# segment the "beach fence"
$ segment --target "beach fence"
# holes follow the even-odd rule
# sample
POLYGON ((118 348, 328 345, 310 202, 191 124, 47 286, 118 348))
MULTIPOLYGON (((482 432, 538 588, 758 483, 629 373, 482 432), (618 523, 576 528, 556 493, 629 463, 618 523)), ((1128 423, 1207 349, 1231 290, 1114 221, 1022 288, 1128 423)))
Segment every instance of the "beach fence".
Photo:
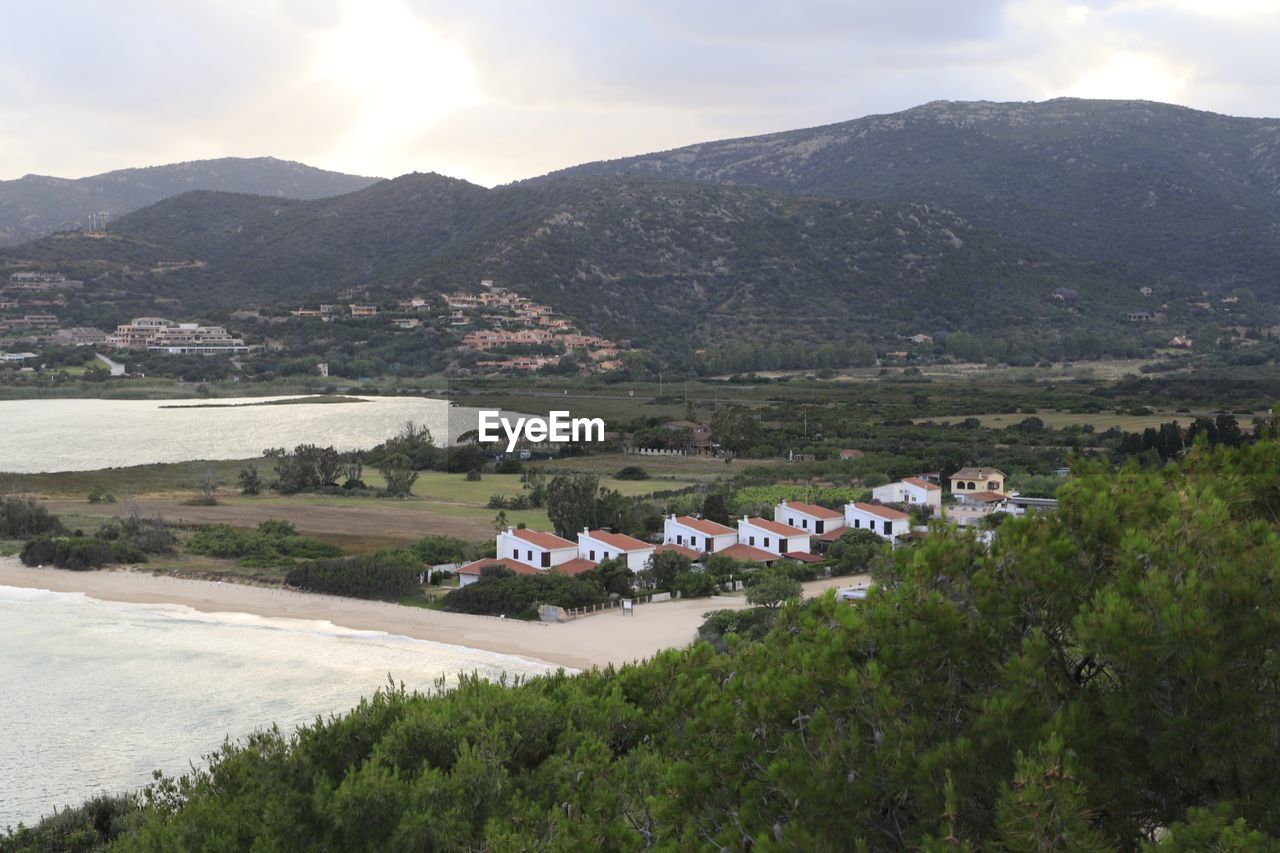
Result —
POLYGON ((565 608, 548 605, 539 605, 540 616, 544 622, 560 622, 571 621, 590 616, 614 612, 620 612, 626 615, 634 615, 634 608, 641 604, 658 603, 671 600, 673 596, 669 591, 650 595, 625 599, 621 598, 602 603, 580 608, 565 608))

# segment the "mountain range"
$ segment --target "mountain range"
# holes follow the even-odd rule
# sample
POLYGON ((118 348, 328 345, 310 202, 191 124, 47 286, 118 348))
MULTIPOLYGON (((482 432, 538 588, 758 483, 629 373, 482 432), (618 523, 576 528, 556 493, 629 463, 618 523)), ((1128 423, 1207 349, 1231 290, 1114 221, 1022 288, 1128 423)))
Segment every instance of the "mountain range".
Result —
POLYGON ((553 180, 566 175, 635 175, 761 187, 778 191, 838 198, 938 204, 959 213, 974 224, 1038 248, 1086 260, 1124 263, 1161 276, 1180 277, 1210 288, 1250 287, 1280 298, 1280 120, 1232 117, 1154 102, 1058 99, 1039 103, 935 102, 894 114, 873 116, 816 128, 700 144, 659 153, 580 165, 538 180, 553 180))
POLYGON ((261 158, 225 158, 120 170, 78 179, 33 175, 0 182, 0 246, 11 245, 61 230, 83 228, 103 219, 107 220, 191 190, 216 190, 300 199, 311 199, 344 194, 369 186, 379 179, 326 171, 295 162, 265 157, 261 158))
POLYGON ((331 299, 338 290, 360 285, 387 297, 455 290, 487 277, 544 301, 588 329, 654 346, 694 348, 731 340, 833 340, 858 335, 962 330, 1010 341, 1081 334, 1136 340, 1143 332, 1125 321, 1125 312, 1165 305, 1177 322, 1207 322, 1181 308, 1205 290, 1244 291, 1234 323, 1263 301, 1280 302, 1280 121, 1235 118, 1145 102, 1060 100, 1043 103, 934 103, 893 115, 595 163, 492 189, 429 173, 376 182, 328 173, 308 187, 316 196, 344 181, 365 181, 363 188, 325 198, 293 199, 275 183, 253 195, 204 191, 186 192, 113 220, 105 234, 59 233, 0 251, 0 269, 41 268, 67 270, 90 282, 88 296, 125 311, 148 299, 161 299, 193 312, 331 299))

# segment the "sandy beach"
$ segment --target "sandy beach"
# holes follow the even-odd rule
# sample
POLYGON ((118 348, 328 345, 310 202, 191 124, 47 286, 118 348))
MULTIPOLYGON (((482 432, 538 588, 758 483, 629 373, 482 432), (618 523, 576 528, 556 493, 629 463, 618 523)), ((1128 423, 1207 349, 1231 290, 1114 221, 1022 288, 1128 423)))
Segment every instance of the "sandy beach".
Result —
MULTIPOLYGON (((684 646, 693 640, 706 611, 747 607, 743 597, 718 597, 648 604, 637 607, 634 617, 615 611, 560 624, 534 623, 413 608, 393 604, 235 584, 160 576, 138 571, 79 572, 24 567, 16 558, 0 558, 0 585, 85 594, 94 599, 139 604, 180 604, 205 613, 248 613, 266 617, 326 621, 347 629, 374 631, 485 650, 576 669, 634 662, 667 648, 684 646)), ((806 595, 815 596, 828 587, 865 585, 866 577, 850 577, 806 583, 806 595)))

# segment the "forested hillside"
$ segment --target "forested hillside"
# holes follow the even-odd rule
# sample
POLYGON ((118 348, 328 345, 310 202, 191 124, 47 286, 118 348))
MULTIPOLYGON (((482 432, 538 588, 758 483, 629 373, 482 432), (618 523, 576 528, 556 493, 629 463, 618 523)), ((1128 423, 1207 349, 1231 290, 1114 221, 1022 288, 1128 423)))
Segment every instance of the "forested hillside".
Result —
MULTIPOLYGON (((902 333, 968 330, 1010 338, 1056 336, 1073 330, 1132 336, 1123 319, 1125 308, 1144 305, 1136 279, 1122 268, 1066 261, 982 231, 948 210, 928 205, 856 203, 747 188, 639 178, 581 178, 491 190, 436 175, 408 175, 342 197, 305 202, 216 193, 189 193, 114 222, 106 239, 65 233, 0 253, 0 261, 66 270, 110 288, 177 301, 191 311, 331 299, 338 289, 366 285, 389 297, 446 292, 490 278, 550 305, 587 329, 677 351, 753 336, 816 342, 889 329, 902 333), (149 273, 137 269, 172 259, 199 261, 198 267, 149 273), (1070 305, 1052 298, 1059 286, 1079 294, 1070 305)), ((1186 290, 1167 284, 1161 295, 1177 297, 1186 290)))
POLYGON ((702 143, 670 151, 575 166, 549 176, 630 174, 763 187, 779 191, 852 199, 943 205, 976 224, 1038 248, 1084 260, 1119 261, 1155 275, 1180 277, 1210 289, 1248 288, 1280 300, 1280 281, 1274 272, 1280 262, 1280 119, 1238 118, 1153 102, 1059 99, 1039 103, 935 102, 897 113, 756 137, 702 143))
POLYGON ((342 717, 290 734, 272 731, 223 749, 207 770, 157 784, 143 799, 104 799, 8 840, 16 850, 115 838, 115 849, 714 849, 887 850, 909 849, 1106 850, 1153 845, 1184 851, 1276 849, 1280 831, 1280 591, 1274 577, 1280 561, 1280 448, 1273 424, 1269 440, 1237 449, 1195 448, 1184 462, 1163 468, 1083 469, 1061 488, 1058 516, 1005 521, 990 551, 954 528, 894 553, 866 602, 853 608, 828 599, 783 607, 764 639, 700 643, 618 671, 547 677, 513 687, 468 680, 449 693, 427 697, 389 690, 342 717))

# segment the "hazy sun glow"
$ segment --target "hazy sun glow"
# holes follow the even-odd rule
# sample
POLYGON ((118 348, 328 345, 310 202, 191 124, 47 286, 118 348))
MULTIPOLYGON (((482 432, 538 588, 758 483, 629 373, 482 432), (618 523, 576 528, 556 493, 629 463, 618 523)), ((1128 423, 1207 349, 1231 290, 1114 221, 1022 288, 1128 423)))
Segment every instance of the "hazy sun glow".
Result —
POLYGON ((335 108, 353 110, 347 132, 333 144, 325 160, 351 168, 360 163, 399 164, 390 174, 430 169, 432 165, 416 162, 412 154, 417 137, 454 111, 479 104, 482 100, 471 62, 461 48, 449 42, 398 0, 348 0, 338 25, 317 37, 312 77, 336 93, 335 108))
POLYGON ((1093 68, 1078 76, 1062 94, 1074 97, 1108 99, 1139 99, 1176 102, 1192 74, 1189 69, 1180 68, 1156 56, 1125 51, 1120 51, 1111 55, 1104 64, 1093 68))

